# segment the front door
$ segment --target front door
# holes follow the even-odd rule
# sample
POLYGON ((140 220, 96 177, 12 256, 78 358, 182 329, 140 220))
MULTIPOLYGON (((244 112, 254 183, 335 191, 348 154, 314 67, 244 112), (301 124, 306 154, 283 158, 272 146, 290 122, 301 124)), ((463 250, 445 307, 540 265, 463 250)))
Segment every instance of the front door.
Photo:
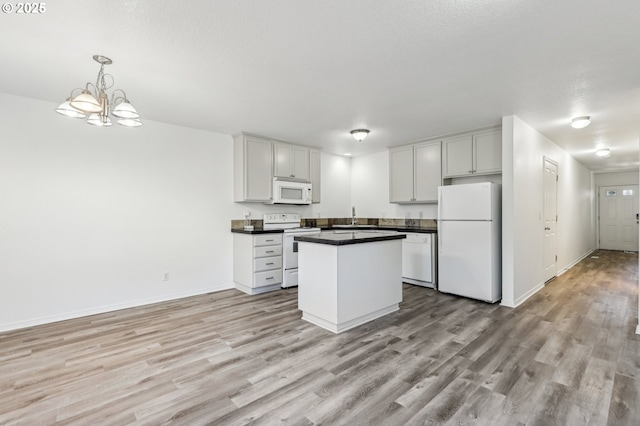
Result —
POLYGON ((544 161, 544 187, 543 204, 544 238, 544 268, 545 282, 555 277, 557 273, 557 194, 558 166, 553 162, 545 158, 544 161))
POLYGON ((637 218, 638 208, 638 185, 619 185, 617 186, 604 186, 599 188, 599 226, 600 242, 599 247, 602 249, 628 251, 638 251, 638 222, 637 218))

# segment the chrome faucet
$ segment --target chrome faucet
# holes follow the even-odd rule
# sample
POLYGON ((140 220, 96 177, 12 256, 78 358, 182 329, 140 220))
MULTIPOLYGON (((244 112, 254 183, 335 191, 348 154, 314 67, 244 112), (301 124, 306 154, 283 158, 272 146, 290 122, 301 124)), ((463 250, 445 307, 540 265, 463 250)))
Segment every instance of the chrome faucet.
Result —
POLYGON ((353 206, 352 209, 352 221, 351 225, 354 226, 357 224, 356 212, 355 211, 355 206, 353 206))

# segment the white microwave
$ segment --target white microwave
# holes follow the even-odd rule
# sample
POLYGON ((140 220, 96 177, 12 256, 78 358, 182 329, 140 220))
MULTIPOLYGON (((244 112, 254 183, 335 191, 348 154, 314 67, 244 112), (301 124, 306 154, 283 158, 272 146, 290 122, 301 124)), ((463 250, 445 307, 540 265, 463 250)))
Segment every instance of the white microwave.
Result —
POLYGON ((273 183, 273 198, 271 202, 273 204, 288 204, 303 205, 312 203, 312 184, 307 181, 296 181, 278 178, 274 178, 273 183))

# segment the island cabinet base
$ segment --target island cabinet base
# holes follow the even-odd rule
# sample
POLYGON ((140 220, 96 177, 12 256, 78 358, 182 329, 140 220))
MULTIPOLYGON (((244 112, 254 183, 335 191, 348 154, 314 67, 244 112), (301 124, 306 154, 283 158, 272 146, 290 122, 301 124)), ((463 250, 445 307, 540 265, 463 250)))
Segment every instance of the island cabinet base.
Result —
POLYGON ((340 333, 397 310, 402 299, 402 251, 401 240, 390 240, 344 245, 332 245, 301 241, 298 243, 299 273, 298 302, 299 308, 302 312, 302 319, 335 333, 340 333))
POLYGON ((323 328, 336 334, 346 331, 373 320, 393 312, 399 310, 399 304, 390 306, 360 317, 338 324, 303 311, 302 319, 308 322, 323 328))

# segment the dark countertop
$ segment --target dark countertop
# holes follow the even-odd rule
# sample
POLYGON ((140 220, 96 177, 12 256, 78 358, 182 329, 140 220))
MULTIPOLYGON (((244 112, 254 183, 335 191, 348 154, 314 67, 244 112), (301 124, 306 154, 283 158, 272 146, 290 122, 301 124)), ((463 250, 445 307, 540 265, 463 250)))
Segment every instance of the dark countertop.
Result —
POLYGON ((358 230, 362 231, 369 230, 392 231, 402 232, 423 233, 437 233, 437 228, 431 227, 418 227, 396 226, 386 226, 377 226, 373 227, 369 226, 358 228, 357 226, 354 228, 332 227, 324 227, 320 228, 324 231, 327 230, 358 230))
MULTIPOLYGON (((404 232, 427 233, 437 233, 437 228, 429 227, 419 227, 397 226, 386 226, 379 226, 371 227, 372 226, 350 228, 332 227, 321 227, 322 231, 330 231, 334 230, 345 231, 391 231, 404 232)), ((248 231, 241 228, 231 228, 231 232, 237 233, 250 234, 282 233, 284 231, 280 229, 270 230, 265 230, 261 227, 256 226, 253 231, 248 231)))
POLYGON ((279 233, 283 233, 282 229, 269 230, 265 230, 261 228, 260 228, 255 227, 254 230, 249 231, 242 228, 233 228, 232 227, 231 232, 235 233, 252 234, 258 234, 279 233))
POLYGON ((366 243, 402 239, 406 238, 406 235, 394 232, 386 232, 369 228, 361 230, 326 230, 318 234, 300 235, 294 237, 294 241, 333 245, 344 245, 366 243))
POLYGON ((385 226, 379 226, 375 229, 383 230, 387 230, 401 232, 424 233, 437 233, 437 228, 429 227, 406 227, 385 226))

